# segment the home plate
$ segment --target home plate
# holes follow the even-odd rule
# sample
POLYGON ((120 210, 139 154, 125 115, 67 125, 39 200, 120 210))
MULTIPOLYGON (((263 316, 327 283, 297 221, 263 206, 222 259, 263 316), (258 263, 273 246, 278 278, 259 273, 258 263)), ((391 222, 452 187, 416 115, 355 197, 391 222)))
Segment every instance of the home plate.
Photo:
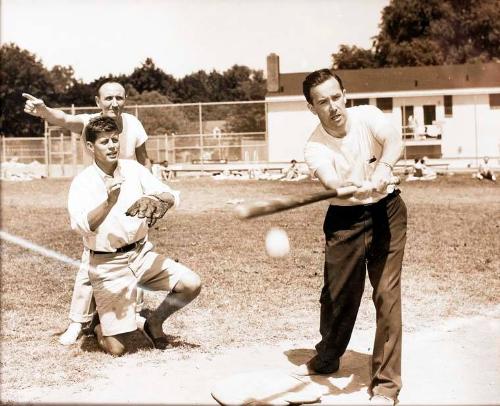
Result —
POLYGON ((224 378, 220 380, 215 384, 211 393, 214 399, 223 405, 256 405, 260 404, 273 405, 280 405, 314 403, 319 401, 324 390, 314 384, 306 377, 299 377, 291 374, 283 370, 273 369, 271 370, 259 370, 235 374, 224 378))

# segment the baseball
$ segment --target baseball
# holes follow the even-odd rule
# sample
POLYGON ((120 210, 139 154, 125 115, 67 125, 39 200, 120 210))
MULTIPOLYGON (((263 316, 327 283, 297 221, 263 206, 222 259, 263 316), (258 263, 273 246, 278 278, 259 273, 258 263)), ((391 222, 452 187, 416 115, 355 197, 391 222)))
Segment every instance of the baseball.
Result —
POLYGON ((271 257, 284 257, 289 253, 290 249, 289 241, 287 233, 283 229, 279 228, 271 228, 267 233, 265 241, 265 245, 267 254, 271 257))

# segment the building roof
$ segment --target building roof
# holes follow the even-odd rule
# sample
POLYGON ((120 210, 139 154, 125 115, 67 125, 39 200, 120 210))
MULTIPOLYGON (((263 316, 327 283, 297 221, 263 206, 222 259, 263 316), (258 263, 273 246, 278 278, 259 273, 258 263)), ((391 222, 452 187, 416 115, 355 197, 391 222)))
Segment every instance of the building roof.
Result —
MULTIPOLYGON (((500 86, 500 63, 493 62, 482 64, 447 65, 439 66, 405 67, 350 70, 337 70, 336 72, 341 78, 348 93, 372 93, 402 91, 479 88, 500 86)), ((280 92, 267 92, 267 97, 278 96, 295 96, 302 95, 302 83, 309 72, 302 72, 298 73, 280 73, 280 92)))

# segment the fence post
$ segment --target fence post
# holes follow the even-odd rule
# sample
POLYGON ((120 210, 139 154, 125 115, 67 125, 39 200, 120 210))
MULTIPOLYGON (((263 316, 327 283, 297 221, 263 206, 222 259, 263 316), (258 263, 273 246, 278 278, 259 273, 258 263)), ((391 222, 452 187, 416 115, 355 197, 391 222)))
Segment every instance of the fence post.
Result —
MULTIPOLYGON (((77 163, 78 159, 77 154, 77 145, 76 141, 77 135, 76 133, 71 132, 71 143, 72 163, 73 168, 72 170, 72 174, 74 177, 77 173, 77 163)), ((71 111, 72 115, 76 115, 76 111, 73 103, 71 106, 71 111)))
POLYGON ((165 152, 165 160, 169 161, 168 148, 168 135, 166 132, 164 135, 165 152))
POLYGON ((61 130, 60 137, 60 141, 61 159, 61 173, 63 177, 65 174, 65 146, 64 135, 62 131, 61 130))
POLYGON ((5 162, 6 160, 6 151, 5 136, 1 136, 2 142, 2 155, 1 162, 5 162))
POLYGON ((161 161, 160 150, 160 138, 158 138, 160 137, 156 138, 156 147, 157 155, 156 153, 157 162, 161 162, 162 160, 161 161))
POLYGON ((203 131, 202 110, 202 106, 201 102, 198 103, 199 109, 199 123, 200 143, 200 153, 201 171, 204 172, 204 150, 203 135, 203 131))
POLYGON ((44 144, 45 156, 46 172, 46 176, 50 178, 50 135, 48 127, 47 121, 44 121, 44 144))
POLYGON ((266 101, 264 101, 265 117, 264 116, 265 129, 265 138, 266 150, 264 159, 267 160, 269 159, 269 149, 268 128, 268 102, 266 101))

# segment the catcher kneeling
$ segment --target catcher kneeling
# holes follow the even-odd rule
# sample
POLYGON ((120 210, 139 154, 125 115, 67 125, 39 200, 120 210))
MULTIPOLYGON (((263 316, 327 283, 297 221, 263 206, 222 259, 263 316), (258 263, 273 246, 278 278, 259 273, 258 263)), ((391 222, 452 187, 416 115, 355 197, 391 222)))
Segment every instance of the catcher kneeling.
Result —
POLYGON ((151 314, 141 329, 147 339, 155 348, 164 349, 169 345, 162 328, 163 322, 172 314, 193 300, 200 293, 201 285, 199 276, 184 265, 155 252, 152 244, 148 240, 148 229, 171 208, 178 205, 179 194, 157 179, 144 167, 135 161, 118 159, 119 143, 119 129, 112 118, 100 116, 91 120, 85 129, 85 141, 94 158, 94 162, 75 177, 70 186, 68 205, 72 228, 82 234, 84 247, 90 254, 90 280, 93 287, 100 324, 95 327, 98 343, 103 350, 113 355, 121 355, 126 351, 125 336, 138 328, 135 315, 136 293, 137 285, 146 289, 170 291, 162 302, 151 314))

